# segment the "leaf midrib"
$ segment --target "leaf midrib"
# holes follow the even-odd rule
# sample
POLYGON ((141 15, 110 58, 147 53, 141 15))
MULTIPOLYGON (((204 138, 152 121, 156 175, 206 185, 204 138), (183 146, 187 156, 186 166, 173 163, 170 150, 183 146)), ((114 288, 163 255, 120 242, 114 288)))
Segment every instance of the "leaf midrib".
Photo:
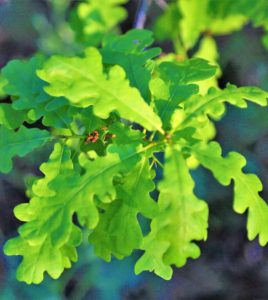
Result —
MULTIPOLYGON (((96 81, 95 81, 93 77, 88 74, 86 74, 77 68, 72 65, 65 62, 62 62, 62 64, 64 64, 79 74, 83 77, 92 82, 101 90, 105 92, 111 96, 115 99, 119 100, 120 104, 133 111, 143 119, 147 122, 151 124, 153 128, 154 128, 160 132, 163 133, 163 132, 162 128, 158 125, 151 121, 151 119, 144 118, 144 114, 142 114, 142 112, 137 109, 135 109, 135 103, 133 103, 133 106, 127 105, 128 103, 128 101, 124 101, 119 97, 113 93, 109 90, 106 89, 100 84, 96 81)), ((148 109, 151 109, 146 103, 144 100, 144 105, 146 105, 148 109)), ((136 89, 133 87, 129 86, 130 89, 136 89)), ((106 81, 109 82, 106 78, 102 78, 106 81)), ((99 74, 103 77, 104 76, 103 73, 99 74)), ((152 114, 156 114, 152 111, 151 112, 152 114)), ((143 100, 144 99, 140 96, 141 99, 143 100)), ((126 80, 126 78, 123 79, 126 80)), ((157 115, 154 116, 157 117, 157 115)))

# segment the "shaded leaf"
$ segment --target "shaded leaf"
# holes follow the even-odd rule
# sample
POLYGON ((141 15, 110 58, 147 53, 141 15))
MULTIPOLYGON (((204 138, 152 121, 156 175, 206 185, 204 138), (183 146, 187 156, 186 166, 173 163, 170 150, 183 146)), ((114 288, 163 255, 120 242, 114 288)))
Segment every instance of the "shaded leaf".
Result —
POLYGON ((148 84, 151 77, 150 71, 146 67, 147 62, 160 54, 161 50, 160 48, 156 48, 146 49, 153 43, 152 32, 146 30, 142 30, 134 29, 129 31, 125 34, 120 36, 110 36, 105 39, 104 42, 103 48, 101 49, 101 53, 103 57, 103 63, 113 65, 117 64, 124 68, 126 75, 130 82, 131 86, 138 88, 142 96, 149 102, 149 93, 148 84))
POLYGON ((15 129, 17 128, 27 119, 26 114, 24 111, 17 111, 13 109, 11 104, 5 103, 1 103, 0 106, 0 125, 4 125, 6 128, 11 129, 15 129))
POLYGON ((48 131, 32 128, 34 129, 29 129, 23 126, 21 126, 17 132, 10 130, 3 126, 0 126, 0 158, 1 156, 0 165, 0 172, 7 173, 12 170, 12 157, 17 156, 22 157, 29 153, 35 149, 43 145, 52 138, 51 137, 48 131))
POLYGON ((160 78, 155 78, 150 81, 150 90, 154 98, 154 102, 159 115, 162 120, 164 129, 170 129, 171 126, 170 121, 175 110, 179 108, 179 104, 186 101, 193 95, 198 93, 199 89, 198 85, 193 82, 205 80, 211 77, 215 74, 217 68, 209 64, 206 60, 195 58, 182 63, 162 62, 157 69, 160 78))
POLYGON ((28 60, 13 60, 6 65, 2 70, 2 73, 7 82, 3 89, 7 94, 12 96, 13 100, 14 101, 12 105, 14 109, 18 110, 35 109, 40 105, 45 102, 51 99, 51 96, 47 95, 44 91, 45 82, 38 78, 36 74, 36 70, 42 65, 44 61, 44 57, 37 55, 28 60))

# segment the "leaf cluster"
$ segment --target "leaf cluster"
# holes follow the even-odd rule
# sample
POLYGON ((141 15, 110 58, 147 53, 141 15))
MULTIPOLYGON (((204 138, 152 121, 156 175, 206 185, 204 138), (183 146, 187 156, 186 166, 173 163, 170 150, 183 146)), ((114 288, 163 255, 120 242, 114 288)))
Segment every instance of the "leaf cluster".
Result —
POLYGON ((235 1, 229 0, 202 0, 198 1, 192 0, 173 0, 167 7, 164 13, 158 19, 155 24, 155 32, 157 39, 163 40, 167 39, 173 41, 175 47, 179 53, 193 48, 200 40, 209 36, 217 37, 215 36, 230 34, 235 31, 240 30, 247 24, 251 22, 254 27, 263 27, 265 34, 263 40, 266 46, 268 23, 268 4, 266 0, 262 0, 252 3, 252 0, 239 0, 235 1))
MULTIPOLYGON (((207 238, 209 212, 207 203, 194 194, 195 184, 190 171, 193 160, 210 170, 218 181, 225 186, 234 181, 234 210, 238 213, 248 212, 247 231, 250 240, 258 236, 261 245, 268 243, 268 206, 258 193, 262 190, 262 185, 257 176, 243 172, 246 161, 239 153, 232 152, 223 157, 220 145, 212 140, 214 133, 213 121, 220 119, 224 113, 226 103, 243 108, 247 107, 247 100, 262 106, 267 105, 268 93, 256 87, 239 87, 229 84, 223 90, 213 86, 206 92, 202 92, 203 83, 216 77, 217 67, 202 58, 194 58, 183 61, 164 61, 157 57, 161 50, 150 46, 153 42, 152 33, 146 30, 132 30, 122 36, 110 35, 104 39, 102 47, 86 47, 83 52, 73 56, 55 55, 49 58, 37 54, 29 60, 13 60, 1 70, 0 95, 8 95, 9 100, 0 103, 0 171, 7 174, 12 168, 12 159, 16 156, 22 157, 46 143, 53 143, 53 150, 48 159, 39 167, 44 176, 30 178, 26 191, 30 202, 18 205, 14 211, 16 217, 25 223, 18 228, 18 236, 9 240, 4 247, 5 254, 23 256, 17 271, 18 280, 37 284, 41 282, 46 271, 52 278, 57 278, 78 259, 77 248, 82 242, 85 235, 97 255, 107 261, 114 257, 121 259, 132 254, 135 249, 144 251, 135 266, 135 272, 152 271, 166 280, 171 278, 173 265, 181 267, 191 258, 196 258, 201 254, 197 242, 207 238), (142 225, 145 219, 150 223, 150 230, 146 234, 142 225), (156 179, 156 173, 161 169, 162 177, 156 179), (159 194, 156 200, 152 194, 159 194), (37 127, 41 122, 43 129, 37 127)), ((100 1, 90 1, 86 10, 88 14, 94 14, 94 8, 100 1)), ((109 21, 112 25, 122 17, 122 10, 117 10, 116 18, 109 21)), ((125 1, 109 1, 114 5, 125 1)), ((100 20, 97 13, 96 23, 100 20)))

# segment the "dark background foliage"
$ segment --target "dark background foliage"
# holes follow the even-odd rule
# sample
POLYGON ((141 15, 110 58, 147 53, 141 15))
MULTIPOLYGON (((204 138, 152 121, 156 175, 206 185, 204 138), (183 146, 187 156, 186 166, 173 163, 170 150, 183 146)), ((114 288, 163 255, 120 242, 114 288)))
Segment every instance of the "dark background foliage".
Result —
MULTIPOLYGON (((71 270, 65 271, 62 277, 56 281, 47 278, 40 286, 31 286, 15 281, 15 270, 18 260, 0 255, 0 299, 17 299, 22 300, 41 299, 98 299, 124 299, 207 300, 211 299, 246 300, 268 300, 268 260, 267 247, 263 248, 258 245, 257 241, 249 242, 246 236, 246 216, 236 215, 232 210, 232 188, 222 188, 204 169, 198 169, 192 173, 197 181, 196 191, 198 195, 208 201, 210 209, 210 223, 208 239, 205 243, 200 243, 203 255, 197 260, 188 262, 186 266, 180 269, 176 269, 172 280, 168 282, 148 273, 136 277, 133 272, 134 262, 139 253, 135 253, 132 257, 123 261, 114 261, 108 265, 94 256, 91 248, 85 244, 79 249, 80 259, 71 270)), ((28 57, 39 49, 48 53, 51 47, 62 48, 59 38, 55 37, 59 24, 63 24, 68 1, 73 5, 78 1, 60 0, 58 10, 52 12, 50 0, 0 0, 0 67, 4 66, 10 59, 28 57)), ((217 125, 217 138, 221 143, 225 151, 237 150, 248 158, 247 170, 258 174, 264 183, 263 197, 268 199, 268 109, 250 105, 246 111, 229 107, 225 116, 217 125)), ((261 41, 261 30, 254 29, 248 24, 244 30, 231 35, 217 38, 220 55, 220 63, 223 73, 219 83, 222 88, 228 81, 239 86, 246 85, 256 85, 268 90, 268 53, 263 47, 261 41)), ((0 237, 2 246, 6 239, 14 235, 19 223, 15 219, 12 210, 16 204, 27 201, 24 192, 24 176, 38 173, 38 165, 48 157, 47 148, 35 152, 23 159, 17 159, 14 171, 8 175, 0 175, 0 237)), ((123 33, 133 27, 140 1, 131 0, 126 6, 130 17, 121 25, 123 33)), ((153 5, 148 14, 146 27, 150 28, 161 9, 153 5)), ((168 42, 162 45, 167 52, 172 50, 168 42)))

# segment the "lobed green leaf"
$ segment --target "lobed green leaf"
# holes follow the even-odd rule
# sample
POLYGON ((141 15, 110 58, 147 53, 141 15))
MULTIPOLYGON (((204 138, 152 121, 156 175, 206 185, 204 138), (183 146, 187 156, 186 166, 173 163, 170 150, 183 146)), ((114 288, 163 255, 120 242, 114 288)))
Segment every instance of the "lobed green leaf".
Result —
POLYGON ((207 238, 208 214, 208 209, 206 203, 195 196, 193 192, 194 187, 194 183, 190 175, 184 159, 179 149, 175 146, 169 145, 166 150, 165 155, 164 178, 159 184, 158 188, 160 193, 158 202, 159 208, 159 214, 151 221, 151 231, 145 238, 142 247, 145 251, 143 255, 138 261, 135 267, 135 272, 139 273, 145 270, 153 271, 158 275, 166 279, 170 279, 172 275, 172 270, 171 265, 174 264, 179 267, 183 266, 186 262, 187 258, 197 258, 200 254, 200 248, 193 242, 207 238))
POLYGON ((58 97, 65 96, 73 106, 84 107, 93 106, 93 111, 96 116, 106 119, 112 111, 116 111, 125 119, 136 122, 140 124, 149 130, 157 130, 163 133, 161 121, 159 117, 153 112, 152 108, 147 105, 137 89, 130 87, 128 81, 125 77, 125 73, 121 67, 117 66, 112 67, 107 75, 103 72, 103 68, 101 56, 98 50, 94 48, 90 48, 86 50, 85 56, 81 58, 77 57, 65 57, 55 56, 46 62, 43 69, 38 71, 38 75, 50 84, 45 89, 47 93, 53 96, 58 97))
POLYGON ((148 84, 151 77, 150 70, 146 66, 150 60, 154 58, 160 54, 161 50, 160 48, 155 48, 147 49, 153 43, 152 32, 146 30, 142 30, 134 29, 129 31, 125 34, 120 36, 109 36, 104 40, 103 47, 101 50, 101 53, 103 57, 103 61, 105 64, 114 65, 118 64, 123 67, 130 82, 131 86, 138 88, 141 94, 146 101, 149 102, 149 93, 148 84))
POLYGON ((98 46, 107 33, 115 29, 118 24, 124 20, 127 16, 126 10, 121 6, 129 0, 86 0, 85 2, 79 3, 74 11, 73 11, 71 19, 71 25, 75 33, 77 40, 88 46, 98 46))
POLYGON ((203 166, 211 170, 216 179, 223 185, 229 185, 232 179, 234 182, 234 203, 233 207, 236 212, 241 214, 248 210, 248 216, 247 227, 249 240, 253 240, 258 234, 260 243, 263 247, 268 241, 268 227, 267 223, 268 213, 268 204, 263 200, 259 194, 262 190, 262 184, 258 177, 254 174, 245 174, 243 171, 244 166, 246 165, 246 161, 244 157, 238 153, 234 152, 230 152, 226 157, 222 157, 222 152, 219 144, 215 142, 211 142, 209 145, 201 144, 197 144, 193 149, 194 155, 203 166))

